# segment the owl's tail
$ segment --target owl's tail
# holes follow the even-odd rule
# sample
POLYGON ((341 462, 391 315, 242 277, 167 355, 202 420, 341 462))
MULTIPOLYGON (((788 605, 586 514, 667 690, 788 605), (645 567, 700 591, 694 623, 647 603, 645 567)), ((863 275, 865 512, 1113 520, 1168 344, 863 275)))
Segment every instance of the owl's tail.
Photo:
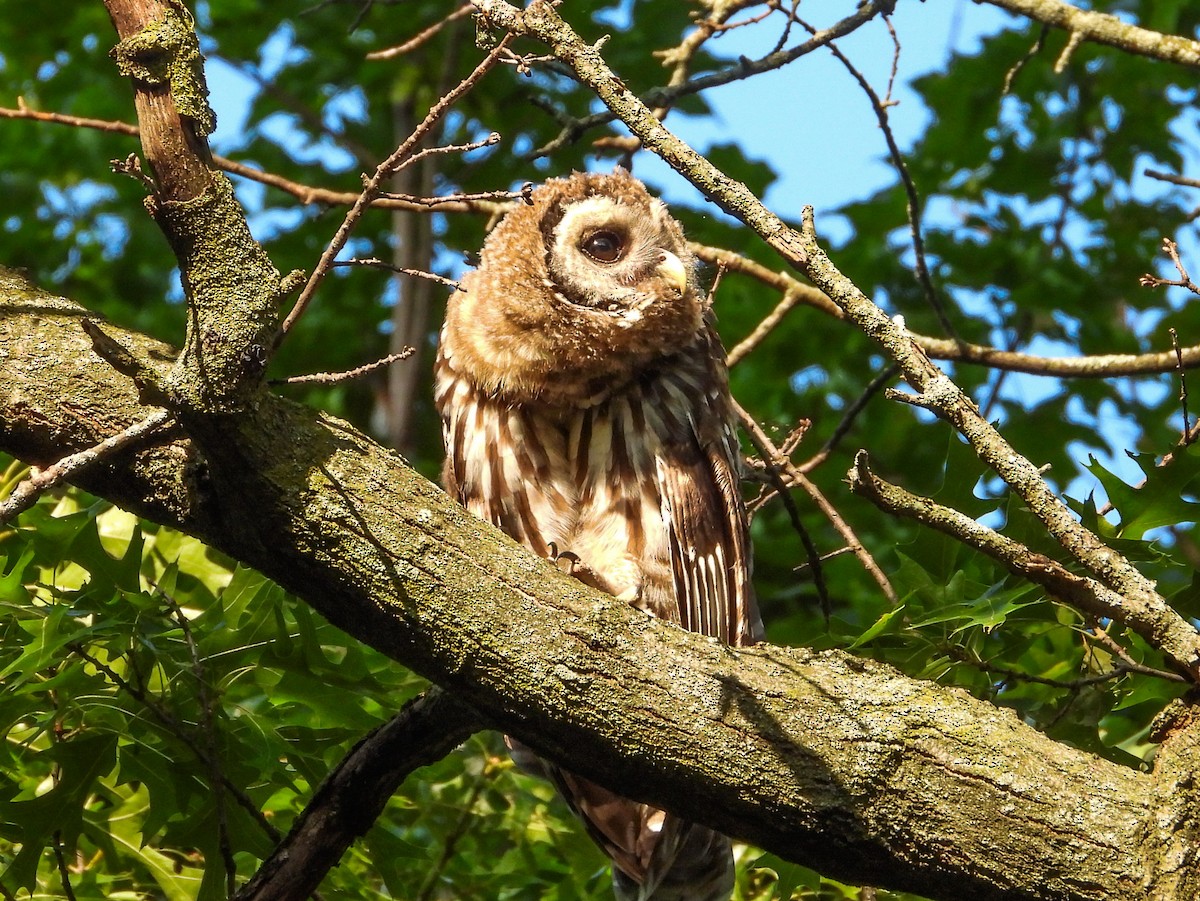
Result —
POLYGON ((666 815, 662 834, 644 873, 644 881, 640 884, 615 865, 613 869, 615 898, 619 901, 729 901, 734 887, 734 862, 729 839, 710 829, 666 815))

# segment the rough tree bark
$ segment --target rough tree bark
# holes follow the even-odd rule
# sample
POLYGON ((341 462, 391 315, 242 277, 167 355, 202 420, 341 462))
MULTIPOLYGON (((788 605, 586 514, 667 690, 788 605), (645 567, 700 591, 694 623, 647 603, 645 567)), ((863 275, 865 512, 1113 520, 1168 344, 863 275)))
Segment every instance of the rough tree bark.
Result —
MULTIPOLYGON (((933 898, 1018 899, 1191 898, 1195 869, 1191 795, 1193 726, 1181 727, 1167 744, 1170 766, 1146 775, 1055 743, 1005 712, 961 692, 904 677, 888 667, 839 653, 761 647, 740 652, 661 623, 583 587, 464 512, 395 456, 338 420, 264 395, 246 414, 225 418, 224 453, 203 458, 188 440, 128 451, 80 477, 84 487, 154 520, 183 529, 279 581, 346 631, 438 683, 548 757, 588 776, 843 879, 915 891, 933 898), (1165 890, 1166 868, 1189 887, 1165 890)), ((96 441, 145 415, 134 387, 94 353, 81 325, 86 313, 71 302, 39 292, 8 271, 0 282, 0 448, 40 465, 96 441)), ((141 336, 107 327, 108 333, 165 372, 174 352, 141 336)))
MULTIPOLYGON (((347 632, 424 675, 548 758, 593 779, 845 880, 906 889, 937 899, 1194 899, 1198 892, 1196 779, 1200 727, 1186 708, 1165 721, 1156 769, 1142 774, 1056 743, 989 703, 845 654, 768 647, 736 650, 656 621, 571 579, 464 512, 392 454, 342 422, 276 398, 262 389, 262 369, 278 335, 279 275, 252 238, 225 179, 210 169, 191 24, 178 0, 107 0, 122 40, 117 55, 134 83, 144 147, 158 184, 150 205, 179 260, 191 315, 182 353, 112 326, 86 326, 87 312, 0 269, 0 448, 41 466, 145 419, 147 402, 170 410, 178 430, 107 458, 77 477, 80 485, 150 519, 185 530, 278 581, 347 632)), ((847 288, 810 239, 768 216, 744 187, 699 164, 689 177, 746 221, 900 358, 913 341, 847 288)), ((541 3, 522 14, 498 0, 475 0, 497 23, 544 38, 646 142, 681 169, 692 152, 648 120, 600 60, 541 3)), ((1174 655, 1188 673, 1197 671, 1196 640, 1132 574, 1118 567, 1104 576, 1144 596, 1146 630, 1178 636, 1174 655)), ((905 374, 931 397, 941 375, 913 357, 905 374)))

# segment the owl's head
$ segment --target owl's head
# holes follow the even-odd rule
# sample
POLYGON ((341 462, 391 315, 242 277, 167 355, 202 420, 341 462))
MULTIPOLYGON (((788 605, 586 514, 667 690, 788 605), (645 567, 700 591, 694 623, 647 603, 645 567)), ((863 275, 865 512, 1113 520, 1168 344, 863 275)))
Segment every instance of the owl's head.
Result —
POLYGON ((528 397, 561 394, 572 384, 623 379, 684 348, 698 336, 705 306, 695 283, 694 261, 679 226, 663 203, 650 195, 642 183, 621 169, 612 174, 579 173, 547 182, 502 220, 485 241, 478 270, 464 278, 465 293, 451 297, 443 339, 443 357, 486 390, 528 397))

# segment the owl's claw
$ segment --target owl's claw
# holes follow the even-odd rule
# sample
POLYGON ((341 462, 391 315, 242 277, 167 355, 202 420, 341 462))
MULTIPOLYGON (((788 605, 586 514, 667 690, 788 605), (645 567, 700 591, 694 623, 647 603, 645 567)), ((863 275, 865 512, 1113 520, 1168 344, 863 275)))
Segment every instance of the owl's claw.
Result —
POLYGON ((559 550, 555 542, 548 542, 549 559, 560 571, 581 581, 588 585, 606 590, 598 582, 594 571, 573 552, 568 550, 559 550))
POLYGON ((574 553, 567 550, 559 551, 555 543, 552 540, 549 544, 550 559, 558 569, 568 575, 575 575, 576 569, 583 566, 579 557, 574 553))

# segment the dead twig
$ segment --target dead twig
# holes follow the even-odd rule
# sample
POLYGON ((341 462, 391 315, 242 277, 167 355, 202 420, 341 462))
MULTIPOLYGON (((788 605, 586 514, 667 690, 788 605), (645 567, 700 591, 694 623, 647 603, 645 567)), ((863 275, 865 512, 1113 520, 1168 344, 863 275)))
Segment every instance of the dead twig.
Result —
POLYGON ((276 338, 276 347, 303 314, 338 253, 342 250, 355 226, 372 201, 383 189, 384 182, 413 157, 413 151, 454 103, 472 88, 495 64, 511 38, 507 35, 466 78, 434 104, 425 118, 405 141, 386 159, 378 166, 374 174, 366 180, 363 190, 345 217, 342 224, 325 250, 292 308, 285 319, 276 338))
POLYGON ((446 25, 470 15, 474 11, 474 7, 470 3, 466 3, 400 45, 367 53, 364 58, 371 61, 377 61, 391 59, 408 53, 424 44, 439 33, 446 25))
POLYGON ((18 514, 32 506, 43 493, 65 482, 85 468, 152 434, 172 419, 171 414, 166 410, 157 410, 136 424, 90 448, 65 457, 45 469, 32 469, 30 475, 15 488, 11 495, 0 504, 0 525, 5 524, 18 514))
POLYGON ((390 354, 376 361, 345 371, 333 373, 316 373, 271 380, 269 384, 273 385, 290 384, 333 384, 358 378, 374 371, 410 357, 415 353, 415 348, 406 347, 402 351, 390 354))
POLYGON ((1185 288, 1194 294, 1200 295, 1200 287, 1192 281, 1180 258, 1177 244, 1169 238, 1163 238, 1162 249, 1171 259, 1180 277, 1176 280, 1164 279, 1148 273, 1139 278, 1139 284, 1143 287, 1151 288, 1170 287, 1180 287, 1185 288))
POLYGON ((401 274, 424 279, 438 283, 457 291, 464 291, 462 287, 457 281, 423 270, 401 267, 376 258, 357 258, 348 260, 335 261, 331 264, 331 268, 361 267, 378 268, 401 274))

